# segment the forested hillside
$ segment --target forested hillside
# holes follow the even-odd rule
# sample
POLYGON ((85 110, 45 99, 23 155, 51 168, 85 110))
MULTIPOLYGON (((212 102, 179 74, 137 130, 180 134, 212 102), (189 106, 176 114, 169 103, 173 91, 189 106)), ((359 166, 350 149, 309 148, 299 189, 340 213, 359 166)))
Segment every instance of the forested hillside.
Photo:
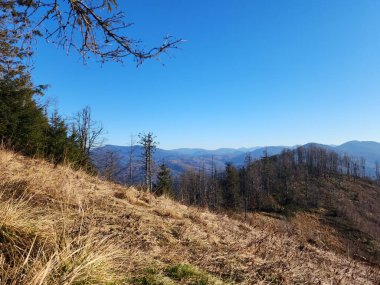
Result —
POLYGON ((342 250, 355 257, 376 263, 380 263, 380 191, 379 182, 365 178, 363 162, 352 160, 347 156, 340 156, 334 152, 313 146, 291 150, 286 151, 276 156, 266 156, 260 160, 254 161, 248 157, 245 166, 241 168, 236 168, 231 164, 227 164, 224 172, 215 171, 210 174, 200 171, 189 171, 181 175, 174 186, 174 194, 177 199, 187 204, 207 207, 216 211, 225 211, 247 217, 250 212, 262 211, 291 217, 299 213, 314 213, 321 222, 334 228, 346 240, 347 248, 342 250))
MULTIPOLYGON (((29 41, 34 41, 33 36, 37 37, 41 34, 37 27, 31 32, 32 19, 28 18, 29 13, 40 11, 46 9, 50 4, 16 1, 2 1, 0 5, 0 122, 0 142, 3 146, 29 156, 35 156, 44 158, 56 164, 65 162, 70 163, 75 167, 80 167, 92 170, 92 165, 89 155, 90 149, 97 145, 97 140, 103 129, 91 118, 91 110, 88 106, 68 118, 60 115, 57 109, 52 109, 47 102, 43 103, 39 100, 49 86, 34 83, 31 76, 31 68, 28 62, 34 53, 29 41)), ((50 17, 43 17, 43 22, 50 17)))
MULTIPOLYGON (((170 164, 161 165, 164 172, 158 173, 157 184, 152 190, 158 195, 162 195, 163 191, 178 201, 185 204, 209 209, 215 212, 227 213, 244 220, 255 212, 263 212, 278 215, 279 218, 291 218, 301 213, 310 214, 321 223, 334 229, 337 233, 336 238, 343 241, 338 245, 329 238, 321 241, 320 245, 327 244, 339 252, 349 255, 354 258, 376 263, 380 263, 380 193, 379 180, 369 179, 366 175, 366 165, 364 159, 357 159, 345 154, 341 155, 333 151, 314 144, 311 144, 291 150, 284 150, 278 155, 271 156, 265 153, 261 159, 255 159, 247 154, 244 165, 238 167, 228 162, 223 171, 213 163, 211 170, 202 165, 195 169, 185 170, 174 176, 170 176, 170 164)), ((121 170, 117 165, 117 159, 109 161, 100 172, 109 174, 112 169, 116 173, 121 170)), ((144 172, 136 168, 134 172, 135 185, 139 185, 138 174, 143 178, 144 172)), ((128 170, 124 177, 128 183, 129 174, 128 170)), ((115 175, 113 179, 118 182, 119 176, 115 175)), ((112 151, 107 158, 112 158, 112 151)), ((312 237, 310 242, 317 242, 312 237)), ((143 166, 141 162, 135 165, 143 166)))
MULTIPOLYGON (((67 167, 54 165, 38 159, 29 159, 9 151, 0 150, 0 263, 1 284, 128 284, 135 285, 150 284, 248 284, 379 284, 380 268, 362 259, 357 259, 350 249, 354 248, 337 229, 321 220, 318 213, 297 213, 288 219, 257 213, 248 215, 244 222, 240 214, 233 218, 196 207, 185 206, 164 197, 157 197, 149 193, 103 181, 79 171, 74 171, 67 167), (344 252, 348 246, 350 252, 344 252)), ((362 192, 372 195, 368 190, 368 186, 377 191, 377 187, 361 182, 356 183, 344 181, 342 185, 346 187, 360 186, 362 192)))

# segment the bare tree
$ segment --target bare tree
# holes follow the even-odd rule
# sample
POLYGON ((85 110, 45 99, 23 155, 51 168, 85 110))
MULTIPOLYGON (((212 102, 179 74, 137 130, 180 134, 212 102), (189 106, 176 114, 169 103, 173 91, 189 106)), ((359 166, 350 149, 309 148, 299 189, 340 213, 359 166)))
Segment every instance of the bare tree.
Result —
POLYGON ((120 158, 119 157, 116 152, 110 151, 105 154, 104 169, 104 178, 109 181, 117 181, 117 176, 116 178, 119 169, 118 162, 120 158))
POLYGON ((130 144, 129 161, 129 166, 128 164, 129 172, 129 184, 132 185, 133 185, 133 168, 134 158, 135 146, 135 142, 133 134, 131 134, 130 139, 130 144))
POLYGON ((73 127, 72 131, 77 140, 77 142, 84 156, 83 160, 88 160, 90 156, 90 151, 94 148, 101 145, 103 141, 102 134, 105 132, 101 124, 93 120, 91 116, 91 107, 87 106, 77 113, 75 115, 73 119, 73 127))
POLYGON ((210 185, 210 196, 209 202, 212 209, 215 210, 217 209, 218 199, 218 189, 217 172, 214 160, 214 156, 212 156, 211 166, 210 185))
POLYGON ((241 171, 241 190, 243 198, 244 204, 244 216, 245 220, 247 218, 248 204, 248 203, 250 199, 250 195, 254 192, 252 172, 253 165, 253 161, 252 157, 250 153, 249 152, 246 156, 245 161, 245 166, 241 171))
POLYGON ((139 136, 139 140, 140 138, 139 144, 141 144, 143 148, 143 155, 142 153, 144 166, 145 181, 148 191, 152 191, 153 185, 152 176, 153 178, 153 153, 155 152, 158 142, 154 139, 156 139, 152 132, 150 132, 146 134, 144 133, 140 133, 139 136))
POLYGON ((364 157, 361 157, 360 160, 361 176, 362 178, 366 177, 366 161, 364 157))
POLYGON ((164 37, 163 42, 157 46, 147 49, 142 48, 141 42, 128 36, 128 28, 134 24, 126 21, 125 13, 119 8, 117 0, 66 0, 62 1, 52 0, 32 0, 28 1, 2 0, 0 3, 1 16, 5 15, 9 20, 9 27, 16 25, 18 30, 23 30, 23 38, 19 38, 20 45, 30 50, 36 35, 44 38, 57 46, 62 47, 68 52, 73 49, 79 52, 85 60, 94 55, 102 61, 106 61, 110 60, 122 62, 125 57, 130 56, 139 64, 148 59, 155 58, 168 51, 169 49, 176 48, 183 40, 174 38, 169 35, 164 37))

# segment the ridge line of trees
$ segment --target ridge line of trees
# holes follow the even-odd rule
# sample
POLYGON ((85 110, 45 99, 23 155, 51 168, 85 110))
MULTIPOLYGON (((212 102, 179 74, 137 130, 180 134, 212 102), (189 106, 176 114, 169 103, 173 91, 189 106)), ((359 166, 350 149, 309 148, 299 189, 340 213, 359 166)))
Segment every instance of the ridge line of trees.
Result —
POLYGON ((344 178, 356 180, 366 178, 365 160, 352 158, 346 154, 342 155, 316 146, 300 147, 293 150, 286 149, 279 155, 269 156, 265 151, 261 159, 255 160, 248 154, 243 167, 239 168, 228 162, 223 171, 216 171, 213 166, 208 172, 202 166, 197 170, 188 170, 174 180, 174 195, 176 199, 186 204, 207 207, 213 210, 226 210, 250 212, 255 210, 274 211, 283 211, 286 207, 307 208, 317 207, 319 202, 322 198, 317 186, 321 179, 333 178, 341 184, 344 178))

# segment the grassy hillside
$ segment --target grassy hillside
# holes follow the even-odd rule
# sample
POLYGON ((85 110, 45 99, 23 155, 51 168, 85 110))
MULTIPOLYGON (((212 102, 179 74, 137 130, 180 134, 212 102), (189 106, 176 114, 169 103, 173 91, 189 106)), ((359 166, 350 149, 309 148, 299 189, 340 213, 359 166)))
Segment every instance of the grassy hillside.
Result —
POLYGON ((290 221, 280 217, 257 214, 249 216, 247 222, 195 208, 185 206, 165 198, 157 198, 146 193, 101 181, 84 173, 61 166, 54 166, 42 161, 25 158, 14 153, 0 150, 0 284, 155 284, 361 284, 380 284, 380 267, 351 258, 345 253, 346 244, 340 233, 322 219, 321 213, 298 213, 290 221))
MULTIPOLYGON (((319 223, 334 230, 319 244, 322 246, 326 245, 331 249, 356 259, 362 260, 380 265, 380 188, 378 184, 370 180, 350 178, 343 176, 338 177, 331 177, 310 180, 306 186, 305 183, 295 183, 294 187, 298 189, 297 199, 305 201, 306 199, 312 200, 310 208, 302 209, 289 209, 297 214, 295 219, 291 219, 294 223, 301 214, 300 212, 318 219, 319 223), (340 241, 339 245, 329 240, 333 235, 340 241)), ((316 243, 315 238, 310 238, 310 242, 316 243)), ((308 229, 312 230, 313 226, 308 229)))

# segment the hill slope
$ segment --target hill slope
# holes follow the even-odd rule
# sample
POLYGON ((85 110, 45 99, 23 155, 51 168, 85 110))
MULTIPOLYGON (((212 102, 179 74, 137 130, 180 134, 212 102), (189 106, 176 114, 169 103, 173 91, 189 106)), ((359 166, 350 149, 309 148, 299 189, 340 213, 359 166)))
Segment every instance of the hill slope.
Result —
POLYGON ((380 284, 378 267, 356 261, 317 245, 303 240, 301 234, 295 234, 294 229, 311 233, 328 234, 334 236, 331 228, 320 223, 313 214, 301 214, 295 217, 293 225, 283 220, 259 214, 250 217, 250 224, 203 210, 185 206, 165 198, 158 198, 146 193, 112 184, 62 166, 55 167, 43 161, 30 159, 0 149, 0 284, 299 284, 380 284))

